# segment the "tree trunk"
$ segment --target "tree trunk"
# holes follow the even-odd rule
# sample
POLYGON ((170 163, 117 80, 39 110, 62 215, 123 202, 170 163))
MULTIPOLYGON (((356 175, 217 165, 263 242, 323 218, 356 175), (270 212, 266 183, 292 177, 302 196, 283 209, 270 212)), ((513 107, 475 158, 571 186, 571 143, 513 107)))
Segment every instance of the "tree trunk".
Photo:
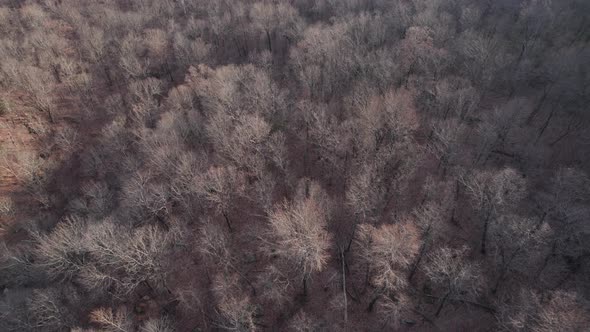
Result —
POLYGON ((371 301, 367 309, 368 312, 372 312, 373 309, 375 304, 381 295, 380 291, 371 301))
POLYGON ((411 271, 408 277, 408 281, 411 281, 414 275, 417 270, 420 263, 423 257, 426 250, 427 244, 427 243, 426 239, 424 239, 421 246, 419 254, 416 261, 413 266, 411 271))
POLYGON ((268 47, 270 52, 272 53, 272 47, 271 38, 270 34, 268 30, 266 30, 267 41, 268 47))
POLYGON ((493 293, 491 294, 496 294, 498 289, 501 282, 504 278, 506 271, 507 270, 505 265, 503 265, 499 276, 496 280, 496 281, 491 291, 493 293))
POLYGON ((103 66, 103 70, 107 79, 107 83, 109 87, 111 87, 113 86, 113 82, 109 71, 107 66, 103 66))
POLYGON ((230 219, 228 217, 226 212, 222 212, 223 215, 227 225, 230 233, 233 232, 233 229, 231 225, 230 219))
POLYGON ((48 116, 50 121, 50 123, 53 123, 51 124, 55 123, 54 117, 52 112, 51 109, 48 108, 47 111, 48 116))
POLYGON ((169 77, 170 81, 170 82, 174 82, 174 80, 168 61, 164 61, 164 63, 165 69, 169 77))
POLYGON ((542 265, 539 269, 535 277, 536 280, 538 280, 546 267, 551 257, 555 256, 556 247, 557 245, 557 241, 554 241, 552 245, 552 247, 551 251, 545 258, 542 265))
POLYGON ((482 233, 481 246, 481 252, 484 256, 486 253, 486 242, 488 229, 490 217, 491 217, 491 208, 489 212, 488 212, 484 222, 484 229, 482 233))
POLYGON ((344 321, 346 325, 347 323, 348 318, 347 309, 347 301, 346 280, 346 275, 345 260, 344 251, 340 250, 340 254, 342 262, 342 280, 343 286, 344 306, 344 321))
POLYGON ((352 232, 349 240, 348 243, 347 247, 345 251, 346 253, 349 252, 354 238, 359 219, 358 215, 355 215, 355 220, 354 220, 352 232))
POLYGON ((544 132, 547 128, 554 114, 555 110, 555 108, 552 108, 550 113, 548 117, 544 123, 537 137, 536 141, 538 141, 540 139, 544 132))
POLYGON ((539 102, 533 111, 531 112, 526 121, 527 125, 528 123, 529 125, 536 116, 541 109, 549 93, 552 88, 552 84, 550 85, 544 89, 544 92, 539 102))
POLYGON ((450 294, 450 292, 447 292, 443 298, 441 300, 437 309, 436 314, 435 312, 435 317, 438 317, 447 299, 450 294))

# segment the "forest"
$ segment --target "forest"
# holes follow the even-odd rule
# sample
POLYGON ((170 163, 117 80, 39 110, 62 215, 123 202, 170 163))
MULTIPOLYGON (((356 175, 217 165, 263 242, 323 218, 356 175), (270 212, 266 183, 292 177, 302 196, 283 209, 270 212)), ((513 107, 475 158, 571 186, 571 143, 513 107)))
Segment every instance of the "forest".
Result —
POLYGON ((86 332, 261 331, 472 331, 585 332, 590 328, 590 0, 0 0, 0 331, 86 332))

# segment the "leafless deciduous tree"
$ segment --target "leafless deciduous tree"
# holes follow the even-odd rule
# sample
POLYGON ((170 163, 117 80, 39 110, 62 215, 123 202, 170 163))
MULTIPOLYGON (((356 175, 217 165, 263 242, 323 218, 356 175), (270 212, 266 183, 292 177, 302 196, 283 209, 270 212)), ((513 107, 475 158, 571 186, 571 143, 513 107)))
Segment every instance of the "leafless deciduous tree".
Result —
POLYGON ((125 332, 133 330, 133 318, 131 313, 123 306, 122 306, 115 310, 111 308, 99 308, 92 311, 90 315, 90 320, 95 323, 101 326, 105 330, 109 332, 125 332))
MULTIPOLYGON (((563 168, 556 171, 549 184, 547 190, 538 195, 539 203, 543 214, 541 222, 548 219, 554 232, 550 242, 551 249, 545 258, 539 273, 543 272, 555 258, 560 256, 569 257, 575 261, 581 257, 588 248, 587 239, 590 232, 585 221, 589 212, 588 203, 590 195, 590 179, 585 172, 574 168, 563 168)), ((561 272, 563 280, 571 276, 572 271, 570 270, 565 273, 561 272)))
POLYGON ((215 295, 217 304, 217 311, 221 320, 216 325, 220 328, 229 330, 242 331, 253 331, 257 330, 255 322, 255 318, 257 310, 256 306, 252 303, 250 297, 240 288, 238 276, 234 274, 225 275, 220 273, 214 280, 213 291, 215 295))
POLYGON ((479 266, 475 263, 468 262, 467 257, 469 248, 464 247, 459 249, 445 248, 438 249, 430 255, 428 264, 424 266, 425 272, 427 276, 433 284, 441 288, 441 296, 435 316, 438 316, 447 300, 451 299, 460 300, 473 300, 481 291, 483 285, 483 281, 479 266))
POLYGON ((32 328, 35 329, 51 331, 57 331, 73 327, 75 323, 75 314, 68 309, 68 304, 79 305, 76 301, 79 300, 78 295, 73 289, 66 286, 67 287, 59 287, 35 290, 28 300, 28 309, 32 316, 32 328))
POLYGON ((534 274, 538 271, 532 263, 539 263, 539 258, 542 253, 546 252, 548 240, 551 234, 551 229, 547 223, 540 224, 534 220, 513 215, 508 215, 502 217, 490 227, 490 236, 493 255, 497 265, 498 273, 497 279, 492 287, 492 291, 494 294, 506 277, 507 273, 514 269, 523 270, 527 273, 527 268, 533 267, 534 274))
POLYGON ((328 205, 325 194, 319 185, 313 182, 303 184, 294 200, 276 204, 268 214, 269 223, 268 246, 269 253, 287 260, 292 268, 296 271, 298 276, 303 283, 304 294, 307 295, 307 282, 313 273, 323 270, 328 261, 331 236, 326 229, 329 215, 328 205))
POLYGON ((261 2, 257 2, 251 7, 250 14, 253 19, 254 25, 261 33, 265 35, 269 51, 273 53, 273 41, 287 39, 289 42, 295 38, 301 28, 300 23, 300 19, 296 9, 290 5, 285 3, 281 3, 273 4, 261 2))
POLYGON ((212 167, 205 173, 195 179, 194 184, 197 195, 201 197, 217 211, 223 216, 230 231, 232 231, 232 225, 229 216, 231 208, 238 198, 245 194, 245 177, 240 171, 233 167, 212 167))
POLYGON ((582 331, 590 324, 590 307, 586 301, 578 296, 574 293, 563 291, 548 292, 547 294, 541 294, 529 289, 521 289, 521 291, 513 296, 514 297, 500 306, 497 316, 500 326, 507 331, 531 331, 535 332, 564 331, 582 331))
POLYGON ((124 197, 124 205, 127 209, 127 212, 135 222, 135 224, 143 224, 151 218, 161 218, 168 213, 168 206, 169 196, 167 191, 163 184, 158 183, 148 174, 143 174, 137 171, 126 183, 123 189, 124 197))
POLYGON ((491 172, 485 171, 467 175, 463 175, 460 180, 465 187, 471 198, 472 204, 481 214, 483 225, 483 229, 481 243, 481 252, 485 254, 486 250, 486 243, 489 224, 503 212, 508 211, 520 201, 526 194, 526 182, 522 175, 515 170, 510 168, 506 168, 495 172, 491 172))
POLYGON ((141 328, 141 332, 174 332, 175 330, 172 322, 169 318, 165 317, 159 318, 153 318, 148 320, 144 322, 141 328))
POLYGON ((16 61, 11 62, 7 61, 2 67, 3 70, 15 86, 25 91, 29 96, 31 101, 31 105, 37 109, 47 114, 51 122, 55 121, 53 112, 55 107, 52 95, 52 91, 54 84, 54 82, 50 74, 40 68, 34 66, 21 64, 16 61))
POLYGON ((359 248, 358 256, 368 265, 370 281, 377 288, 376 295, 372 300, 370 304, 369 310, 371 310, 376 301, 383 293, 397 295, 403 292, 407 285, 408 272, 419 250, 419 244, 418 233, 415 227, 410 224, 403 224, 398 222, 390 225, 384 225, 378 228, 367 224, 361 225, 360 224, 357 241, 359 248))
POLYGON ((79 273, 85 264, 89 253, 86 246, 85 235, 85 226, 84 221, 77 218, 72 218, 59 223, 49 235, 44 235, 38 234, 35 236, 38 243, 35 252, 39 263, 47 272, 51 278, 60 280, 67 279, 71 279, 79 273))
POLYGON ((298 332, 309 332, 321 330, 324 326, 323 322, 322 322, 315 317, 302 311, 298 311, 291 319, 288 326, 289 331, 298 332))

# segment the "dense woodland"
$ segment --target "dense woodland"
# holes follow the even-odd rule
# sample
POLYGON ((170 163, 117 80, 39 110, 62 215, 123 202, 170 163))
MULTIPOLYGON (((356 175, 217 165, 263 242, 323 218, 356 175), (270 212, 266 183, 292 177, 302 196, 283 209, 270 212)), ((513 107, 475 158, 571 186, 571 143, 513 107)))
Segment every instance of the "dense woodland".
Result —
POLYGON ((590 324, 590 97, 590 0, 569 0, 0 0, 0 169, 6 182, 0 193, 0 331, 8 331, 442 331, 588 331, 590 324))

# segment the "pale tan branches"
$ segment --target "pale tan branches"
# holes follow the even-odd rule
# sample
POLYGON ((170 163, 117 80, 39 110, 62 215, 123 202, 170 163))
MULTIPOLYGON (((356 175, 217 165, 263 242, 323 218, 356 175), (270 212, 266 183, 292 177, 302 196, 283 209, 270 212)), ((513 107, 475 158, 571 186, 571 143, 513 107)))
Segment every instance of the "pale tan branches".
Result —
POLYGON ((535 260, 535 256, 543 252, 543 248, 547 243, 552 233, 552 229, 547 222, 540 223, 530 218, 522 217, 515 215, 505 215, 500 218, 497 223, 493 224, 490 230, 491 243, 491 247, 495 254, 495 258, 503 265, 509 267, 524 268, 535 260))
POLYGON ((383 205, 386 190, 384 182, 377 170, 377 165, 371 163, 363 166, 357 173, 347 179, 347 183, 345 196, 347 206, 353 209, 355 215, 364 219, 368 217, 373 218, 383 205))
POLYGON ((87 263, 89 251, 86 246, 85 235, 86 228, 85 221, 78 218, 73 217, 60 222, 49 235, 34 234, 37 244, 35 250, 35 255, 38 259, 38 263, 49 275, 53 279, 61 280, 64 279, 71 279, 76 276, 87 263))
POLYGON ((160 217, 168 213, 168 205, 169 195, 164 185, 160 183, 156 183, 149 174, 145 175, 140 172, 136 172, 123 186, 123 206, 125 206, 130 216, 134 217, 135 221, 139 223, 145 223, 148 218, 160 217))
POLYGON ((412 211, 412 219, 411 219, 420 230, 424 238, 429 238, 432 233, 436 234, 441 232, 447 229, 445 225, 446 221, 444 219, 445 215, 447 212, 443 206, 436 202, 428 202, 418 207, 412 211))
POLYGON ((451 113, 462 120, 466 120, 475 109, 479 102, 479 95, 477 91, 468 80, 455 77, 448 77, 437 82, 434 88, 435 102, 435 112, 445 120, 451 113))
POLYGON ((495 172, 484 171, 473 174, 466 174, 460 177, 460 181, 465 187, 470 196, 475 207, 485 212, 499 212, 512 207, 519 203, 526 196, 526 181, 519 172, 511 168, 505 168, 495 172))
POLYGON ((15 87, 24 91, 28 94, 32 106, 40 111, 47 113, 49 120, 53 122, 54 120, 52 111, 54 110, 53 92, 54 82, 50 74, 42 69, 34 66, 22 64, 15 60, 9 59, 2 64, 2 70, 15 87))
POLYGON ((188 38, 185 34, 178 32, 173 35, 172 47, 175 55, 181 65, 188 66, 197 63, 203 63, 208 57, 211 51, 212 46, 200 38, 192 39, 188 38))
POLYGON ((205 308, 205 304, 203 300, 204 297, 193 281, 179 289, 175 291, 176 298, 179 302, 180 311, 187 314, 195 315, 199 313, 204 316, 205 308))
POLYGON ((398 223, 393 224, 383 225, 378 228, 371 225, 365 224, 359 226, 358 236, 356 240, 359 250, 357 253, 364 263, 367 264, 371 272, 371 281, 373 285, 388 292, 395 292, 402 291, 407 285, 407 274, 418 252, 420 245, 416 228, 409 224, 398 223))
POLYGON ((216 299, 216 310, 221 320, 216 325, 220 328, 233 331, 256 331, 255 317, 257 312, 257 308, 252 302, 249 296, 241 289, 238 276, 234 274, 225 274, 221 273, 215 277, 212 289, 216 299))
POLYGON ((85 24, 79 28, 79 32, 81 47, 84 52, 86 57, 93 63, 97 63, 102 62, 107 50, 107 42, 105 39, 104 32, 102 29, 98 28, 85 24))
POLYGON ((268 48, 272 53, 274 40, 277 36, 281 39, 285 37, 292 39, 299 33, 302 28, 301 25, 301 20, 296 9, 289 4, 283 3, 273 4, 269 3, 257 2, 250 8, 250 15, 253 20, 253 24, 254 28, 260 31, 259 33, 264 35, 268 48))
MULTIPOLYGON (((111 273, 112 277, 104 282, 113 282, 116 287, 116 291, 121 295, 127 295, 137 288, 140 284, 145 283, 158 289, 165 288, 165 280, 168 272, 164 265, 164 258, 171 248, 172 236, 168 233, 154 226, 145 226, 132 230, 120 226, 116 226, 110 221, 90 225, 87 234, 87 244, 100 274, 93 279, 100 281, 105 277, 105 273, 111 273)), ((94 282, 98 285, 102 284, 94 282)))
POLYGON ((320 331, 325 328, 324 323, 317 318, 300 310, 291 319, 288 325, 288 330, 295 332, 313 332, 320 331))
POLYGON ((218 67, 214 70, 204 65, 190 68, 188 78, 189 84, 203 105, 204 111, 207 115, 212 115, 218 112, 222 112, 234 120, 242 118, 246 114, 259 116, 268 122, 281 118, 286 107, 286 92, 280 89, 265 70, 251 65, 238 66, 232 65, 218 67))
POLYGON ((414 304, 411 297, 406 294, 399 292, 392 296, 382 297, 382 299, 377 305, 377 311, 385 318, 387 326, 395 329, 399 328, 403 316, 408 314, 412 309, 414 304))
POLYGON ((446 247, 441 248, 429 255, 429 262, 424 266, 425 274, 434 285, 442 288, 443 295, 435 314, 437 317, 446 301, 449 297, 461 300, 472 300, 476 298, 482 290, 484 283, 479 265, 468 261, 468 254, 469 248, 465 246, 459 249, 455 249, 446 247))
MULTIPOLYGON (((263 172, 264 164, 264 155, 267 150, 266 146, 268 138, 270 134, 271 127, 263 118, 257 115, 245 115, 238 117, 233 117, 224 112, 216 112, 210 118, 206 128, 207 134, 216 148, 228 159, 235 165, 257 175, 263 172)), ((275 152, 280 152, 280 145, 275 145, 282 142, 275 140, 270 142, 274 144, 275 152)))
POLYGON ((134 331, 133 322, 133 317, 131 313, 123 306, 122 306, 115 310, 111 308, 100 308, 93 310, 90 314, 90 321, 100 325, 106 332, 129 332, 134 331))
POLYGON ((163 84, 161 80, 154 78, 148 78, 141 80, 137 80, 130 83, 129 90, 134 103, 131 109, 131 118, 138 124, 140 128, 146 125, 149 127, 155 127, 156 116, 160 105, 159 99, 164 90, 163 84))
POLYGON ((20 181, 34 185, 42 186, 45 181, 45 175, 50 169, 51 165, 52 164, 41 158, 37 154, 32 151, 21 151, 12 155, 0 150, 0 164, 3 169, 20 181))
POLYGON ((200 231, 195 243, 196 249, 201 255, 215 265, 223 269, 233 266, 233 262, 234 258, 231 253, 229 239, 226 233, 216 224, 209 221, 205 222, 200 231))
POLYGON ((270 210, 274 201, 275 188, 277 187, 277 182, 275 177, 272 174, 266 173, 261 176, 254 185, 254 191, 256 195, 256 198, 261 207, 266 211, 270 210))
POLYGON ((156 177, 163 177, 167 179, 173 175, 170 170, 174 169, 179 162, 179 158, 184 154, 181 138, 176 131, 174 115, 167 113, 159 123, 159 127, 155 130, 144 128, 140 128, 135 131, 135 135, 138 140, 137 144, 142 155, 142 161, 147 164, 150 172, 156 177))
POLYGON ((505 301, 500 304, 496 317, 501 328, 506 331, 525 331, 540 332, 563 331, 583 331, 590 323, 590 307, 587 301, 583 299, 574 292, 560 291, 554 291, 543 294, 533 290, 524 288, 512 297, 503 299, 505 301))
POLYGON ((432 129, 432 138, 428 143, 426 147, 439 161, 439 167, 441 166, 445 168, 461 159, 457 159, 462 157, 460 146, 461 142, 461 136, 466 127, 462 123, 455 119, 448 119, 450 120, 438 121, 431 123, 432 129))
POLYGON ((331 236, 326 229, 328 214, 326 203, 320 199, 320 187, 313 183, 309 187, 301 190, 303 195, 298 195, 295 201, 288 201, 278 204, 268 213, 270 230, 268 234, 271 252, 291 262, 292 268, 298 271, 299 276, 304 280, 308 279, 311 274, 322 270, 325 266, 329 257, 329 252, 331 236))
POLYGON ((188 206, 190 205, 190 197, 196 192, 193 185, 201 172, 204 170, 207 163, 206 157, 198 157, 192 153, 186 152, 187 153, 182 153, 177 157, 177 161, 172 166, 172 171, 169 170, 170 176, 169 188, 171 197, 176 200, 181 202, 188 206))
POLYGON ((347 156, 350 149, 350 142, 354 137, 351 133, 353 124, 349 122, 340 123, 335 116, 328 114, 327 110, 324 105, 318 105, 305 101, 298 104, 300 111, 303 115, 305 130, 298 133, 302 136, 319 152, 321 160, 326 163, 336 171, 340 171, 344 170, 344 161, 347 156))
POLYGON ((120 47, 120 51, 118 64, 126 77, 133 79, 138 79, 146 76, 148 72, 150 63, 149 58, 143 58, 139 56, 146 51, 142 36, 134 32, 130 32, 122 41, 120 47))
POLYGON ((162 317, 158 318, 152 318, 144 322, 140 330, 142 332, 175 332, 176 330, 172 321, 172 320, 166 317, 162 317))
POLYGON ((28 300, 27 306, 32 318, 33 327, 40 330, 51 331, 59 331, 71 327, 74 322, 74 314, 68 309, 67 304, 75 304, 78 299, 78 294, 71 288, 66 287, 64 288, 51 288, 34 290, 32 295, 28 300))
POLYGON ((376 150, 386 145, 411 141, 413 132, 417 129, 419 124, 418 117, 414 103, 413 93, 404 89, 390 90, 382 96, 373 96, 369 98, 367 102, 360 105, 356 113, 358 113, 361 135, 360 140, 365 149, 376 150))
POLYGON ((48 15, 39 4, 28 4, 28 5, 22 6, 19 11, 20 16, 22 24, 29 29, 34 29, 43 27, 44 23, 46 23, 48 19, 48 15))
POLYGON ((166 105, 171 111, 176 112, 191 111, 195 111, 194 106, 195 98, 195 94, 189 86, 185 84, 174 87, 168 91, 168 95, 166 99, 166 105))
POLYGON ((194 189, 196 194, 203 199, 219 213, 223 215, 231 231, 231 227, 228 215, 233 205, 245 192, 246 181, 245 177, 240 171, 233 167, 216 167, 214 166, 196 178, 193 183, 195 187, 194 189))
POLYGON ((261 297, 265 303, 280 308, 290 303, 290 299, 289 295, 293 291, 293 287, 287 275, 286 275, 278 268, 274 265, 270 265, 259 275, 258 279, 257 288, 261 290, 261 297))

